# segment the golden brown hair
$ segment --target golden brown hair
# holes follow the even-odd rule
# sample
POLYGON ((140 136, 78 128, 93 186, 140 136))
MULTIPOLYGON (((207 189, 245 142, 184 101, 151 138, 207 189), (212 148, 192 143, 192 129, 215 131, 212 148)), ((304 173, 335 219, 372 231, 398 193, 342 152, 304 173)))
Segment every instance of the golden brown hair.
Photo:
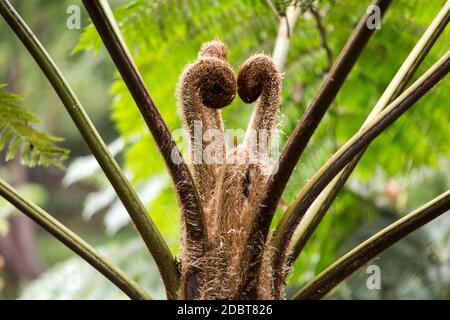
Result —
MULTIPOLYGON (((189 253, 181 253, 181 263, 194 263, 204 272, 195 280, 196 292, 190 294, 196 298, 205 299, 226 299, 233 298, 239 290, 240 281, 249 248, 244 248, 255 206, 259 206, 260 196, 268 177, 263 171, 268 166, 267 157, 261 157, 258 149, 251 162, 250 157, 252 151, 248 132, 265 130, 270 141, 280 104, 281 88, 281 76, 271 58, 261 54, 255 55, 248 59, 240 69, 237 81, 228 63, 226 46, 221 42, 216 40, 204 44, 199 53, 197 61, 187 66, 180 78, 177 93, 183 122, 190 135, 193 176, 199 191, 205 213, 208 237, 207 252, 201 261, 189 262, 189 253), (230 146, 227 150, 224 135, 224 129, 220 109, 231 103, 235 95, 236 87, 242 100, 247 103, 257 101, 243 144, 230 146), (203 125, 201 134, 208 129, 214 129, 222 138, 223 145, 218 162, 211 164, 203 163, 194 149, 196 130, 195 123, 203 125)), ((272 288, 270 262, 271 251, 268 247, 263 258, 263 278, 260 282, 259 298, 271 298, 272 288)), ((270 150, 268 145, 263 150, 265 156, 270 150)), ((207 145, 202 138, 201 150, 207 145)), ((259 137, 256 137, 256 145, 260 144, 259 137)), ((186 297, 185 291, 179 296, 186 297)))

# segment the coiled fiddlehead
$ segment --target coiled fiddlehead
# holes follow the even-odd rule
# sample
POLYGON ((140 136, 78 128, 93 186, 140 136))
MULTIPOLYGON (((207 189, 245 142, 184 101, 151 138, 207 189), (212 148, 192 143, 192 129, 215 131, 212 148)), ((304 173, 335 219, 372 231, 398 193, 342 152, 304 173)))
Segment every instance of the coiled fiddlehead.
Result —
MULTIPOLYGON (((227 47, 221 42, 216 40, 204 44, 199 53, 197 61, 187 66, 180 78, 177 93, 183 124, 189 133, 191 141, 191 156, 193 163, 193 169, 194 179, 197 183, 204 208, 208 208, 208 204, 212 198, 217 180, 226 156, 226 146, 224 138, 224 129, 220 109, 230 104, 236 95, 236 80, 230 65, 226 62, 227 54, 227 47), (214 143, 219 147, 211 159, 205 159, 204 151, 209 143, 202 137, 207 131, 215 139, 214 143)), ((207 222, 209 228, 213 228, 212 224, 207 222)))
POLYGON ((240 69, 237 82, 229 64, 226 62, 227 50, 223 43, 216 40, 203 45, 195 62, 187 66, 180 78, 177 92, 180 110, 184 125, 189 133, 190 139, 193 176, 198 188, 205 213, 208 237, 206 254, 199 259, 190 252, 182 252, 181 257, 182 288, 180 297, 200 299, 246 297, 242 294, 242 281, 249 281, 253 284, 258 283, 257 298, 271 298, 273 290, 270 260, 272 249, 262 244, 262 248, 247 248, 245 244, 252 226, 254 208, 260 205, 260 197, 268 177, 270 146, 280 102, 282 78, 271 58, 261 54, 253 56, 246 61, 240 69), (220 109, 231 103, 235 95, 236 87, 243 102, 250 103, 258 100, 242 145, 234 145, 227 150, 221 113, 220 109), (259 280, 255 275, 247 275, 249 251, 261 251, 260 257, 262 265, 259 280), (212 161, 205 158, 204 152, 208 147, 206 136, 213 136, 217 144, 212 161), (193 276, 185 274, 183 270, 190 266, 201 271, 193 276), (213 134, 205 135, 212 130, 213 134))
POLYGON ((239 71, 237 82, 238 86, 238 93, 241 99, 246 103, 251 103, 259 99, 253 113, 247 130, 246 139, 246 144, 253 143, 253 147, 257 147, 256 151, 265 154, 269 154, 271 140, 275 123, 281 100, 281 87, 282 77, 273 61, 269 56, 262 54, 258 54, 247 59, 241 67, 239 71))
MULTIPOLYGON (((226 62, 227 54, 227 47, 221 42, 217 40, 204 44, 199 53, 196 61, 186 67, 180 78, 177 90, 178 102, 184 126, 189 133, 191 152, 193 176, 198 189, 204 210, 208 237, 208 241, 213 241, 216 228, 216 213, 212 209, 216 184, 221 173, 226 153, 226 149, 223 124, 220 109, 230 104, 236 95, 236 80, 230 65, 226 62), (208 159, 204 153, 208 144, 206 135, 213 138, 216 146, 208 159)), ((202 275, 198 274, 194 277, 186 276, 181 279, 180 297, 187 298, 194 298, 198 296, 198 291, 201 284, 202 275)), ((180 257, 182 271, 192 266, 196 269, 200 270, 204 269, 203 256, 200 260, 194 253, 183 250, 180 257)), ((182 230, 182 241, 187 238, 182 230)))
POLYGON ((217 201, 215 209, 218 217, 218 246, 222 252, 220 261, 225 271, 221 280, 221 292, 210 290, 213 294, 204 297, 209 298, 223 298, 238 297, 243 278, 247 278, 246 271, 248 270, 247 259, 250 250, 261 250, 262 272, 261 282, 254 278, 254 282, 258 284, 258 298, 270 298, 272 291, 270 260, 271 249, 263 245, 262 248, 247 248, 245 244, 252 224, 254 208, 260 204, 260 196, 267 181, 268 175, 271 171, 268 156, 270 152, 270 145, 277 114, 279 109, 281 90, 281 76, 270 57, 260 54, 252 57, 245 62, 240 70, 237 81, 239 94, 244 102, 250 103, 255 101, 259 98, 251 119, 243 144, 235 147, 227 153, 227 164, 223 171, 217 191, 217 201))

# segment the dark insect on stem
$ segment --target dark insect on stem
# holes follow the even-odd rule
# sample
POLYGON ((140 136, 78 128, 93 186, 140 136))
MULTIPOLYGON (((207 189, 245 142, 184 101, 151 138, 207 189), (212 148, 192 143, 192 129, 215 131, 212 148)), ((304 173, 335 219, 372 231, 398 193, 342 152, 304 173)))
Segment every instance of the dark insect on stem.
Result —
POLYGON ((243 194, 245 198, 248 198, 249 196, 249 186, 251 182, 250 174, 250 170, 248 168, 245 173, 242 185, 243 190, 243 194))

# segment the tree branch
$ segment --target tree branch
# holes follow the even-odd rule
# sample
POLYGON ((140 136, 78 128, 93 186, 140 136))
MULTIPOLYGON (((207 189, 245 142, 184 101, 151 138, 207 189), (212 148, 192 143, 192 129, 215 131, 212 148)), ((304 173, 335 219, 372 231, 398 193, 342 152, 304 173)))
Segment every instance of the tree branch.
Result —
POLYGON ((11 186, 0 178, 0 196, 1 196, 51 234, 70 249, 96 269, 132 299, 136 299, 141 300, 150 299, 150 296, 135 282, 127 277, 120 269, 109 262, 106 258, 99 254, 96 250, 59 222, 48 213, 32 202, 22 196, 11 186))
MULTIPOLYGON (((403 63, 364 123, 362 128, 368 123, 402 92, 440 35, 447 25, 450 19, 450 2, 446 2, 403 63)), ((333 180, 321 193, 308 210, 301 222, 296 232, 298 236, 289 259, 288 267, 297 259, 310 237, 313 233, 347 180, 350 175, 354 170, 366 149, 359 153, 333 180)))
POLYGON ((328 184, 350 161, 353 158, 363 150, 382 132, 411 107, 450 71, 450 51, 449 51, 411 86, 380 113, 365 127, 359 131, 346 143, 317 171, 306 185, 302 189, 291 204, 278 225, 274 233, 273 244, 278 250, 275 254, 273 262, 273 269, 276 276, 275 287, 281 287, 282 279, 282 271, 287 259, 287 254, 292 236, 295 230, 309 208, 322 191, 328 184))
POLYGON ((282 16, 275 6, 271 0, 266 0, 267 5, 269 8, 273 13, 276 18, 280 19, 282 16))
MULTIPOLYGON (((251 248, 261 248, 261 250, 252 250, 248 263, 251 271, 243 273, 259 276, 262 253, 265 244, 272 219, 283 192, 289 179, 293 172, 295 167, 311 137, 327 110, 330 106, 374 31, 375 30, 367 28, 368 15, 366 12, 350 37, 342 51, 321 86, 318 92, 298 123, 280 157, 278 170, 271 175, 262 194, 261 205, 256 208, 249 237, 246 245, 251 248)), ((254 297, 256 288, 249 285, 253 280, 247 277, 243 282, 243 288, 248 292, 250 297, 254 297)), ((392 0, 377 0, 373 3, 379 6, 382 14, 384 14, 392 0)))
POLYGON ((17 12, 7 0, 0 0, 0 13, 23 44, 41 69, 61 100, 85 141, 121 200, 152 255, 161 273, 169 298, 174 298, 177 290, 179 276, 176 262, 162 236, 153 222, 139 198, 92 123, 83 107, 73 91, 45 49, 17 12))
POLYGON ((334 263, 294 295, 293 299, 319 299, 323 297, 337 285, 359 268, 376 256, 384 250, 420 227, 444 213, 450 209, 450 190, 443 194, 385 228, 343 256, 334 263))
POLYGON ((290 42, 290 38, 292 34, 297 20, 301 12, 300 6, 295 4, 295 1, 292 1, 291 5, 288 6, 284 15, 280 16, 279 21, 279 25, 273 53, 272 57, 279 71, 282 72, 284 71, 287 55, 289 51, 290 42))
POLYGON ((327 38, 327 31, 324 25, 323 24, 322 17, 318 9, 312 4, 309 7, 309 8, 315 20, 317 28, 319 32, 321 43, 322 46, 325 51, 327 59, 327 62, 328 66, 326 71, 330 71, 328 70, 332 67, 333 61, 333 54, 331 49, 329 46, 327 38))

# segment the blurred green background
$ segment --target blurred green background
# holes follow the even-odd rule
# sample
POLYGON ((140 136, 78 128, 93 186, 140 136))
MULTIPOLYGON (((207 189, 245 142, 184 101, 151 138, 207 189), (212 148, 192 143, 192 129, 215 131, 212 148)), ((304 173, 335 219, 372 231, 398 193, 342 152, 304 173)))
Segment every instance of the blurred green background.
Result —
MULTIPOLYGON (((447 77, 371 145, 352 176, 300 257, 289 280, 288 295, 316 275, 336 258, 381 228, 450 187, 450 81, 447 77)), ((0 175, 46 209, 117 263, 157 298, 165 297, 157 271, 130 223, 127 215, 49 84, 4 21, 0 19, 0 83, 9 84, 4 89, 23 97, 22 107, 43 119, 36 128, 65 139, 55 145, 71 150, 64 169, 49 167, 25 168, 19 158, 5 162, 6 151, 1 152, 0 175)), ((176 198, 158 152, 132 99, 116 71, 80 1, 17 0, 12 2, 48 50, 79 97, 96 126, 135 186, 174 253, 178 253, 179 221, 176 198), (80 7, 81 28, 72 30, 66 26, 71 4, 80 7)), ((186 64, 193 61, 202 43, 218 37, 229 46, 229 61, 235 71, 251 55, 259 52, 272 53, 278 28, 278 19, 265 0, 132 0, 110 1, 125 38, 157 106, 172 131, 180 127, 174 92, 178 77, 186 64)), ((337 148, 356 132, 409 52, 446 0, 396 0, 392 5, 317 131, 288 185, 282 201, 289 203, 297 191, 337 148)), ((0 299, 92 299, 125 298, 113 285, 51 237, 0 201, 0 299)), ((369 275, 365 266, 335 290, 330 298, 404 299, 409 298, 450 299, 450 222, 447 214, 398 243, 370 263, 381 267, 381 290, 369 290, 365 283, 369 275)), ((291 44, 285 67, 282 106, 278 124, 284 143, 316 92, 330 65, 314 17, 306 10, 299 18, 291 37, 291 44)), ((326 39, 334 60, 371 1, 351 0, 312 1, 319 9, 326 32, 326 39)), ((245 128, 251 111, 250 107, 236 98, 223 112, 226 128, 245 128)), ((447 27, 415 76, 417 77, 449 49, 450 31, 447 27)), ((274 6, 282 13, 288 1, 273 1, 274 6)))

